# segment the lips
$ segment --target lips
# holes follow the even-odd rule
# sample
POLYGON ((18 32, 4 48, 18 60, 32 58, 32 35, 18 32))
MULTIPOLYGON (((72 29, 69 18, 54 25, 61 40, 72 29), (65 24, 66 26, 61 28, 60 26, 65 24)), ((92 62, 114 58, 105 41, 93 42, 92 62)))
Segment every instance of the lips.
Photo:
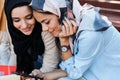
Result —
POLYGON ((29 29, 25 29, 21 31, 27 32, 31 30, 29 29))
POLYGON ((28 28, 22 29, 22 31, 26 32, 30 31, 31 28, 30 27, 28 28))

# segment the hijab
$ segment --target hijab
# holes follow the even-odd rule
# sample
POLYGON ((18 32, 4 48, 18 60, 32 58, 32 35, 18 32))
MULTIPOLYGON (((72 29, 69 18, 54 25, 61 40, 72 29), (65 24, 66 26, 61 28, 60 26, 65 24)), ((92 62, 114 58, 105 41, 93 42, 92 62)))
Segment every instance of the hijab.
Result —
POLYGON ((58 16, 60 21, 60 24, 62 24, 62 20, 66 17, 68 17, 67 12, 70 7, 71 10, 71 5, 69 1, 70 0, 32 0, 32 3, 31 1, 30 5, 32 8, 32 9, 42 12, 50 12, 58 16))
POLYGON ((47 11, 57 15, 57 17, 58 15, 61 22, 63 18, 64 19, 65 16, 63 15, 66 15, 66 11, 67 12, 67 16, 69 11, 67 10, 71 9, 72 12, 76 22, 79 27, 78 31, 87 30, 99 31, 103 31, 107 29, 110 25, 111 27, 111 24, 109 20, 104 16, 104 17, 99 14, 99 11, 100 9, 89 4, 84 4, 86 5, 81 6, 79 1, 77 0, 32 0, 30 4, 31 7, 35 10, 42 12, 47 12, 47 11))
POLYGON ((23 72, 28 73, 29 73, 34 69, 33 65, 33 61, 37 60, 38 56, 38 55, 42 55, 44 52, 44 45, 41 34, 42 30, 41 23, 40 25, 37 21, 36 23, 32 33, 29 35, 24 35, 22 32, 15 28, 12 21, 11 12, 14 8, 21 6, 27 5, 29 4, 31 0, 5 0, 5 6, 4 6, 7 19, 8 29, 10 33, 12 40, 13 46, 14 44, 14 49, 15 53, 17 56, 17 72, 25 71, 23 72))
POLYGON ((108 29, 112 24, 105 16, 101 16, 99 13, 99 10, 101 10, 97 7, 95 7, 89 4, 86 4, 82 6, 79 1, 80 0, 32 0, 30 4, 30 5, 32 8, 33 9, 40 12, 50 12, 58 16, 60 21, 60 24, 62 24, 62 19, 63 21, 64 17, 66 17, 70 19, 75 20, 78 26, 78 29, 74 35, 70 37, 70 45, 72 45, 72 47, 71 47, 73 51, 73 44, 75 40, 76 39, 78 38, 81 32, 85 30, 98 31, 104 31, 108 29), (68 14, 72 14, 72 17, 70 15, 68 14))

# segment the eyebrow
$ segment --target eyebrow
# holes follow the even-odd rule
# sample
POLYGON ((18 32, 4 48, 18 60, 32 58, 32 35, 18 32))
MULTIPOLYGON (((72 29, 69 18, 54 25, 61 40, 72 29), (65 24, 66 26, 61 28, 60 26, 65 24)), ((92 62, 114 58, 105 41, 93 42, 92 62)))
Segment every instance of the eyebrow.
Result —
POLYGON ((45 19, 40 22, 42 23, 48 19, 45 19))
MULTIPOLYGON (((20 17, 16 16, 18 17, 12 17, 12 19, 18 19, 20 17)), ((25 16, 26 17, 27 17, 33 14, 31 13, 25 16)))
POLYGON ((33 14, 31 13, 29 14, 24 17, 31 16, 32 15, 33 17, 33 14))
POLYGON ((18 17, 12 17, 12 19, 18 19, 18 17))

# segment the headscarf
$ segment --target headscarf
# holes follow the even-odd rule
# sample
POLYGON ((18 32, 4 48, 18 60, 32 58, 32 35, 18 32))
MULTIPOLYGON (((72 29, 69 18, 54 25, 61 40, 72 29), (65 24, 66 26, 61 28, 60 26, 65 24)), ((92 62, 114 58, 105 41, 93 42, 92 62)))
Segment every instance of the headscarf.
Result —
POLYGON ((33 69, 33 61, 37 60, 38 56, 38 55, 42 55, 44 52, 44 45, 41 35, 42 30, 41 26, 42 25, 37 22, 36 23, 32 33, 29 35, 25 35, 20 31, 14 27, 11 16, 11 11, 15 8, 19 6, 29 5, 27 4, 29 4, 31 0, 5 0, 5 7, 4 5, 6 16, 7 16, 8 28, 9 31, 12 39, 12 42, 14 46, 14 50, 17 56, 17 71, 19 72, 24 71, 26 73, 30 73, 33 69))
POLYGON ((61 22, 63 18, 64 20, 64 16, 68 10, 67 8, 71 8, 73 15, 75 18, 75 20, 80 29, 80 31, 85 30, 91 30, 98 31, 105 30, 112 24, 108 21, 110 20, 108 20, 99 14, 99 9, 93 6, 89 5, 87 5, 81 6, 78 0, 32 0, 30 6, 35 10, 43 12, 50 12, 56 14, 61 20, 61 22))
POLYGON ((31 7, 35 10, 42 12, 50 12, 58 16, 60 21, 60 25, 61 24, 63 19, 66 17, 68 17, 67 12, 69 7, 71 9, 72 4, 70 4, 69 0, 32 0, 30 4, 31 7))
POLYGON ((81 6, 79 0, 32 0, 30 4, 30 5, 32 8, 33 9, 40 12, 50 12, 57 15, 59 17, 60 23, 61 25, 62 23, 62 19, 63 21, 64 17, 66 17, 70 19, 75 20, 78 26, 78 31, 77 29, 76 34, 70 37, 70 44, 73 51, 73 44, 75 40, 76 39, 78 38, 81 32, 85 30, 100 31, 104 31, 108 29, 112 24, 105 16, 101 16, 99 13, 99 11, 100 9, 89 4, 84 4, 86 5, 81 6), (70 15, 68 14, 72 14, 72 17, 70 15))

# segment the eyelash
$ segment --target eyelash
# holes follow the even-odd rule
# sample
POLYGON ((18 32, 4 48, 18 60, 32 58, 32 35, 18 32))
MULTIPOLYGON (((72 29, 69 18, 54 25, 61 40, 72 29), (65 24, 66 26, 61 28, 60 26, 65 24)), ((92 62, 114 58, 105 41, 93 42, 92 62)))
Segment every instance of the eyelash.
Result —
MULTIPOLYGON (((33 18, 33 16, 31 15, 27 16, 26 19, 28 19, 28 20, 33 18)), ((12 21, 16 22, 19 22, 21 20, 17 19, 12 21)))
POLYGON ((26 18, 28 19, 32 19, 34 17, 31 15, 26 18))
POLYGON ((49 24, 50 21, 46 21, 43 23, 48 24, 49 24))
POLYGON ((15 22, 19 22, 21 20, 12 20, 15 22))

